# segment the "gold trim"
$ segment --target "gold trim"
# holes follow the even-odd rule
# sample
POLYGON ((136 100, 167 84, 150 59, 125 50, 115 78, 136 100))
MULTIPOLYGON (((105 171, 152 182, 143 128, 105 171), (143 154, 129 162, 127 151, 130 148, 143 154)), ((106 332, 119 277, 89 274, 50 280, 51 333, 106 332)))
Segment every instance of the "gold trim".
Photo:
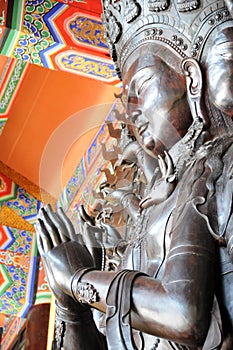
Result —
POLYGON ((37 199, 43 202, 44 204, 49 203, 51 204, 54 209, 56 206, 56 199, 51 195, 47 192, 45 191, 25 177, 9 167, 7 165, 0 161, 0 173, 1 173, 6 176, 18 185, 24 189, 31 195, 37 199))
POLYGON ((9 208, 5 205, 3 205, 0 211, 0 224, 6 226, 13 227, 11 228, 16 228, 21 230, 25 230, 31 232, 35 232, 34 226, 15 213, 15 212, 13 209, 9 208))

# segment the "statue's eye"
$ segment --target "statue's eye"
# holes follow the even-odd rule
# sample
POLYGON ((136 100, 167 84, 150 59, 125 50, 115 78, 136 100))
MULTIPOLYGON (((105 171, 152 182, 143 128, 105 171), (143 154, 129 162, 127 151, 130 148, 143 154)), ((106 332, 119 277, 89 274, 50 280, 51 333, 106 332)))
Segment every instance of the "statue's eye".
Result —
POLYGON ((228 51, 220 53, 221 56, 227 59, 233 59, 233 50, 229 51, 228 51))
POLYGON ((215 49, 215 53, 221 56, 226 59, 231 60, 233 59, 233 43, 231 42, 227 42, 217 45, 217 47, 215 49))
POLYGON ((136 84, 136 92, 139 97, 142 93, 150 84, 153 74, 152 73, 150 74, 144 75, 138 79, 137 83, 136 84))

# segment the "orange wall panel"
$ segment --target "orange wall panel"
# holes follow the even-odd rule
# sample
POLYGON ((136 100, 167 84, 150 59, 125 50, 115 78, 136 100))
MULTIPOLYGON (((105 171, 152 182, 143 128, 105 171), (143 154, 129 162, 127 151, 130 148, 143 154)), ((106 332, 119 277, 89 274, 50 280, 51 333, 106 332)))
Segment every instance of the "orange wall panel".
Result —
MULTIPOLYGON (((1 76, 3 72, 8 59, 8 57, 0 55, 0 76, 1 76)), ((1 84, 0 86, 0 92, 1 90, 1 84)))
MULTIPOLYGON (((8 116, 9 118, 0 138, 0 160, 39 186, 39 176, 41 157, 46 148, 46 145, 57 128, 64 129, 64 133, 60 135, 53 147, 54 155, 54 160, 59 153, 56 149, 65 139, 69 144, 69 133, 72 133, 72 123, 67 124, 71 129, 63 128, 64 121, 69 121, 76 113, 75 122, 75 128, 80 127, 80 134, 86 134, 86 131, 96 127, 103 122, 114 99, 114 93, 118 89, 99 81, 59 71, 53 71, 40 67, 34 65, 30 65, 23 82, 19 90, 8 116), (95 113, 95 105, 103 105, 102 109, 95 113)), ((75 167, 78 163, 84 152, 87 146, 91 142, 94 132, 88 132, 79 147, 75 147, 75 153, 68 162, 64 162, 62 171, 65 181, 70 178, 75 167)), ((56 166, 48 168, 48 184, 44 184, 46 190, 51 193, 50 185, 58 170, 56 166)), ((73 134, 71 145, 76 141, 73 134)), ((59 195, 59 189, 53 195, 59 195)))

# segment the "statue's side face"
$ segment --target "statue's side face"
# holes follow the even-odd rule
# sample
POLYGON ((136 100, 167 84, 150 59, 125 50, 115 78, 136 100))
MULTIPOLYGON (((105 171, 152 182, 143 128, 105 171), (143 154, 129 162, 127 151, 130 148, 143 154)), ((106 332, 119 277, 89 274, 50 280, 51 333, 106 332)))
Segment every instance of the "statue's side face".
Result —
POLYGON ((231 27, 223 30, 217 34, 212 46, 209 52, 207 59, 207 75, 208 87, 210 98, 213 104, 223 112, 230 116, 233 116, 233 28, 231 27))
POLYGON ((143 68, 132 75, 128 90, 128 109, 127 113, 131 122, 135 127, 135 133, 138 141, 147 151, 155 156, 162 153, 165 149, 168 150, 184 136, 192 122, 192 119, 186 95, 186 87, 185 78, 164 62, 160 57, 156 57, 153 66, 143 68))

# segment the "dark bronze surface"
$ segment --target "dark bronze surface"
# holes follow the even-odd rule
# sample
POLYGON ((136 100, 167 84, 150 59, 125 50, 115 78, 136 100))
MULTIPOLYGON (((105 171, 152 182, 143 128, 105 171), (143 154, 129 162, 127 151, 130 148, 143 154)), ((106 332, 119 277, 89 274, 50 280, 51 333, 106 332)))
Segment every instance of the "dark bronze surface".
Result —
POLYGON ((126 114, 117 112, 117 117, 122 122, 121 130, 109 126, 109 131, 119 144, 111 155, 103 148, 105 158, 111 157, 114 173, 105 172, 107 181, 102 184, 98 207, 90 216, 82 206, 80 212, 81 223, 80 232, 76 233, 70 221, 60 209, 55 214, 49 206, 42 209, 38 219, 37 230, 39 250, 44 263, 50 286, 57 299, 56 345, 58 349, 123 349, 170 350, 188 349, 207 350, 214 349, 233 350, 233 223, 232 208, 233 176, 233 97, 233 6, 230 0, 103 0, 103 20, 111 54, 123 83, 121 98, 126 114), (79 303, 78 300, 86 301, 82 294, 88 290, 88 303, 79 303))

